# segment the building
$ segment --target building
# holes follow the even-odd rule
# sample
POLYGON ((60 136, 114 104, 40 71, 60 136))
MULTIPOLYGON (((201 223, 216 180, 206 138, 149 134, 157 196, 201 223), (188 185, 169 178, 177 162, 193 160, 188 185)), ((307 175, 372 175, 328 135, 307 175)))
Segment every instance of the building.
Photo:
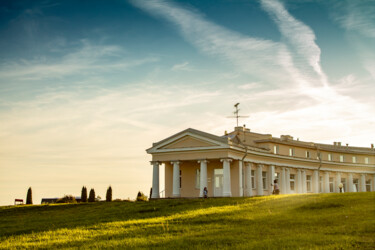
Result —
POLYGON ((208 197, 231 197, 265 195, 272 194, 274 180, 277 180, 281 194, 302 193, 321 193, 339 192, 339 184, 343 183, 343 192, 362 192, 375 190, 375 150, 372 144, 370 148, 360 147, 353 147, 336 142, 331 145, 295 140, 291 135, 283 135, 277 138, 269 134, 262 134, 251 132, 247 127, 236 127, 234 131, 223 136, 218 136, 189 128, 172 136, 153 144, 151 148, 147 149, 147 153, 152 154, 153 176, 151 198, 159 198, 161 192, 165 192, 165 197, 202 197, 204 187, 208 188, 208 197), (165 190, 159 190, 159 169, 162 163, 165 167, 165 190))

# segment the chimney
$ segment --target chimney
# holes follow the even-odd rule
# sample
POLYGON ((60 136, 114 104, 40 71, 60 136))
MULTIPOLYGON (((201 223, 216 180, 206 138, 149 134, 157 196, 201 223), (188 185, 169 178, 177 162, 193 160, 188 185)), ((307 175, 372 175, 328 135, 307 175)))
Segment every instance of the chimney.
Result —
POLYGON ((337 142, 338 146, 341 147, 341 142, 337 142))
POLYGON ((224 134, 227 135, 228 135, 227 130, 225 130, 224 134))
POLYGON ((374 144, 371 144, 371 149, 374 149, 374 144))

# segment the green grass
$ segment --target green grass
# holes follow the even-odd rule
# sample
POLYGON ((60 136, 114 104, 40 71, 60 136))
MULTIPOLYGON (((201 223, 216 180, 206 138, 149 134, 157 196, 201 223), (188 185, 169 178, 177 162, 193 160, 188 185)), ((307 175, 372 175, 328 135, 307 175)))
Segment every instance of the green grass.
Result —
POLYGON ((147 202, 123 202, 24 206, 0 207, 0 248, 158 248, 250 248, 281 249, 285 248, 322 249, 351 249, 355 248, 368 249, 375 249, 375 192, 369 193, 322 194, 304 195, 287 195, 247 198, 185 199, 173 200, 159 200, 147 202))

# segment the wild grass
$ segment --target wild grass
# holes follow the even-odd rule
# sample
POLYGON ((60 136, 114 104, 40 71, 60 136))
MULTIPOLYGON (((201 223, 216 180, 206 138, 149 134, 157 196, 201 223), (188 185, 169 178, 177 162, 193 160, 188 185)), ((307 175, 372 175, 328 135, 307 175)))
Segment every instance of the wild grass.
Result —
POLYGON ((369 193, 322 194, 302 195, 287 195, 247 198, 182 199, 166 200, 155 200, 147 202, 122 202, 48 205, 0 207, 0 249, 15 248, 176 248, 204 248, 303 249, 350 249, 354 248, 369 249, 375 248, 375 192, 369 193))

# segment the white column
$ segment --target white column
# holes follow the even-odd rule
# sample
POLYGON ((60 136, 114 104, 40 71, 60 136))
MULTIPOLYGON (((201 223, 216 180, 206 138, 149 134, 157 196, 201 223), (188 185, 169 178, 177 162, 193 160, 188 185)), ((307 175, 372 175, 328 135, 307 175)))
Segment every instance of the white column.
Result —
POLYGON ((361 174, 360 185, 360 192, 366 192, 366 176, 365 174, 361 174))
POLYGON ((291 190, 290 192, 290 172, 289 168, 286 168, 286 191, 287 194, 290 194, 291 190))
POLYGON ((302 176, 301 169, 297 169, 297 181, 296 179, 297 183, 296 182, 297 186, 296 184, 297 187, 297 193, 302 193, 302 176))
POLYGON ((286 194, 286 174, 285 167, 282 167, 281 169, 280 180, 280 184, 281 192, 282 194, 286 194))
POLYGON ((352 173, 348 173, 348 183, 347 192, 353 192, 353 177, 352 173))
POLYGON ((304 170, 302 170, 302 193, 307 193, 306 177, 306 171, 304 170))
POLYGON ((231 191, 231 185, 230 168, 230 162, 233 160, 229 159, 221 159, 221 162, 223 162, 223 196, 226 197, 230 197, 232 196, 231 191))
POLYGON ((239 196, 242 197, 244 196, 243 191, 243 165, 241 159, 239 162, 239 196))
POLYGON ((272 194, 275 177, 275 166, 271 165, 268 168, 268 186, 269 194, 272 194))
POLYGON ((175 197, 180 197, 180 172, 179 161, 175 161, 170 163, 173 164, 173 192, 172 196, 175 197))
POLYGON ((325 172, 324 175, 324 193, 328 193, 330 192, 329 183, 329 172, 325 172))
POLYGON ((341 182, 341 173, 339 172, 336 173, 336 178, 335 189, 336 193, 340 193, 340 190, 339 185, 341 182))
POLYGON ((258 164, 257 167, 257 172, 256 176, 257 180, 257 195, 263 195, 263 186, 262 169, 263 165, 258 164))
POLYGON ((151 163, 153 166, 153 172, 152 187, 152 191, 151 198, 160 198, 159 193, 159 165, 160 163, 156 161, 151 161, 151 163))
POLYGON ((207 187, 207 165, 208 161, 206 160, 201 160, 197 162, 200 163, 200 195, 198 196, 203 197, 203 192, 205 187, 207 187))
POLYGON ((245 164, 246 170, 245 172, 246 176, 245 180, 246 186, 245 184, 246 190, 246 196, 250 197, 250 196, 254 195, 252 193, 252 188, 251 171, 251 163, 247 162, 245 164))
POLYGON ((319 172, 318 170, 314 170, 313 175, 313 187, 314 193, 319 193, 319 187, 320 183, 319 176, 319 172))

